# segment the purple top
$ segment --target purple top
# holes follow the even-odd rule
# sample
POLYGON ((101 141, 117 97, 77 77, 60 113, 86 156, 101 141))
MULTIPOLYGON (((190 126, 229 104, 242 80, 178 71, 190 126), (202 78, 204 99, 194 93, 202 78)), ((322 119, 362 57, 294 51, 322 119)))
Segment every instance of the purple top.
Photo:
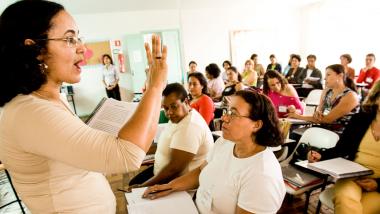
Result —
POLYGON ((304 110, 303 106, 300 101, 298 97, 294 97, 282 95, 276 92, 270 91, 268 94, 268 96, 271 100, 274 105, 277 112, 278 117, 282 118, 286 117, 287 111, 287 107, 291 105, 294 105, 296 109, 300 110, 302 115, 304 111, 304 110))

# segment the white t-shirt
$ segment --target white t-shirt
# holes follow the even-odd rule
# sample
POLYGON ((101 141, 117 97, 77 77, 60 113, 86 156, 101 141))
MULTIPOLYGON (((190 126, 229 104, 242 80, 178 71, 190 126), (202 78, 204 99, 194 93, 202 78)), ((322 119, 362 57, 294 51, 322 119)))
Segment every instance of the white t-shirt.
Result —
POLYGON ((217 78, 215 78, 211 80, 208 80, 207 86, 210 93, 213 92, 215 93, 214 97, 219 97, 221 96, 225 86, 222 78, 221 75, 217 78))
POLYGON ((115 80, 119 79, 119 75, 117 70, 115 66, 111 64, 110 64, 107 70, 106 66, 103 66, 102 70, 103 78, 105 82, 108 86, 111 85, 112 85, 117 81, 115 80))
POLYGON ((224 213, 228 214, 235 213, 236 206, 253 213, 276 213, 280 208, 286 192, 280 165, 273 153, 269 148, 253 156, 246 158, 236 158, 233 154, 234 143, 226 140, 221 137, 216 142, 213 150, 209 154, 207 159, 208 164, 202 171, 199 178, 200 185, 197 191, 196 202, 197 207, 200 213, 224 213))
POLYGON ((14 185, 21 199, 32 213, 76 213, 80 214, 95 213, 116 213, 116 200, 108 182, 102 173, 123 173, 138 170, 145 156, 145 152, 134 144, 118 138, 108 133, 90 128, 65 108, 57 103, 38 98, 32 95, 18 95, 4 106, 0 119, 0 159, 9 171, 14 185))
POLYGON ((155 175, 159 172, 169 163, 170 159, 170 155, 171 149, 175 149, 185 151, 190 153, 195 154, 194 158, 181 174, 184 174, 200 166, 206 159, 207 154, 212 148, 214 144, 212 134, 204 119, 196 110, 191 110, 185 118, 182 119, 179 123, 175 124, 170 121, 161 134, 158 141, 157 148, 155 155, 154 173, 155 175))

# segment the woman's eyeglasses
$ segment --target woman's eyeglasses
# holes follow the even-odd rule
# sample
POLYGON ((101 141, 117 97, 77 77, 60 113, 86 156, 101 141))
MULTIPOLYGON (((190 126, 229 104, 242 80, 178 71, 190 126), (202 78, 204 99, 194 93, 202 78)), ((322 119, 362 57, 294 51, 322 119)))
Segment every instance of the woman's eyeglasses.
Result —
POLYGON ((43 41, 41 40, 50 41, 65 41, 67 43, 68 47, 72 48, 76 47, 80 44, 84 44, 84 39, 83 37, 79 37, 69 36, 70 37, 56 38, 39 39, 37 40, 43 41))
POLYGON ((228 109, 223 109, 223 116, 229 117, 230 119, 239 118, 237 117, 242 117, 250 119, 250 117, 249 116, 245 116, 241 115, 234 110, 228 109))

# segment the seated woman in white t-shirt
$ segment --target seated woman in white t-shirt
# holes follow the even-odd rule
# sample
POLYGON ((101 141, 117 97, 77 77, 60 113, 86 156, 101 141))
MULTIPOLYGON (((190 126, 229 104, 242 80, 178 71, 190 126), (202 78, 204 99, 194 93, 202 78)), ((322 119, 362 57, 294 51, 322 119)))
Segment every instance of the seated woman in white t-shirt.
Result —
POLYGON ((238 91, 232 98, 229 109, 223 117, 223 137, 216 142, 205 163, 200 167, 166 184, 149 187, 142 197, 153 199, 167 195, 173 192, 198 188, 196 198, 196 204, 200 213, 276 213, 280 208, 286 192, 280 165, 273 153, 267 146, 277 146, 282 142, 282 138, 278 119, 272 103, 266 96, 250 91, 238 91))
POLYGON ((166 183, 177 177, 187 173, 200 166, 206 160, 206 156, 213 147, 214 143, 211 131, 202 116, 195 110, 190 107, 185 88, 180 83, 172 83, 167 85, 163 92, 162 106, 169 121, 159 138, 155 155, 154 169, 149 168, 132 179, 129 185, 136 185, 132 187, 150 186, 156 184, 166 183))

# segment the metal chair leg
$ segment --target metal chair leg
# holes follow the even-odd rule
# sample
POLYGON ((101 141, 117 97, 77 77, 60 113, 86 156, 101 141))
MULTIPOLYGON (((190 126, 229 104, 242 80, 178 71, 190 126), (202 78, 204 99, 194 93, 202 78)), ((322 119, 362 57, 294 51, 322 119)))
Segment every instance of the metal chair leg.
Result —
POLYGON ((307 214, 308 212, 308 207, 310 199, 311 193, 313 191, 307 191, 306 194, 306 199, 304 207, 304 214, 307 214))

